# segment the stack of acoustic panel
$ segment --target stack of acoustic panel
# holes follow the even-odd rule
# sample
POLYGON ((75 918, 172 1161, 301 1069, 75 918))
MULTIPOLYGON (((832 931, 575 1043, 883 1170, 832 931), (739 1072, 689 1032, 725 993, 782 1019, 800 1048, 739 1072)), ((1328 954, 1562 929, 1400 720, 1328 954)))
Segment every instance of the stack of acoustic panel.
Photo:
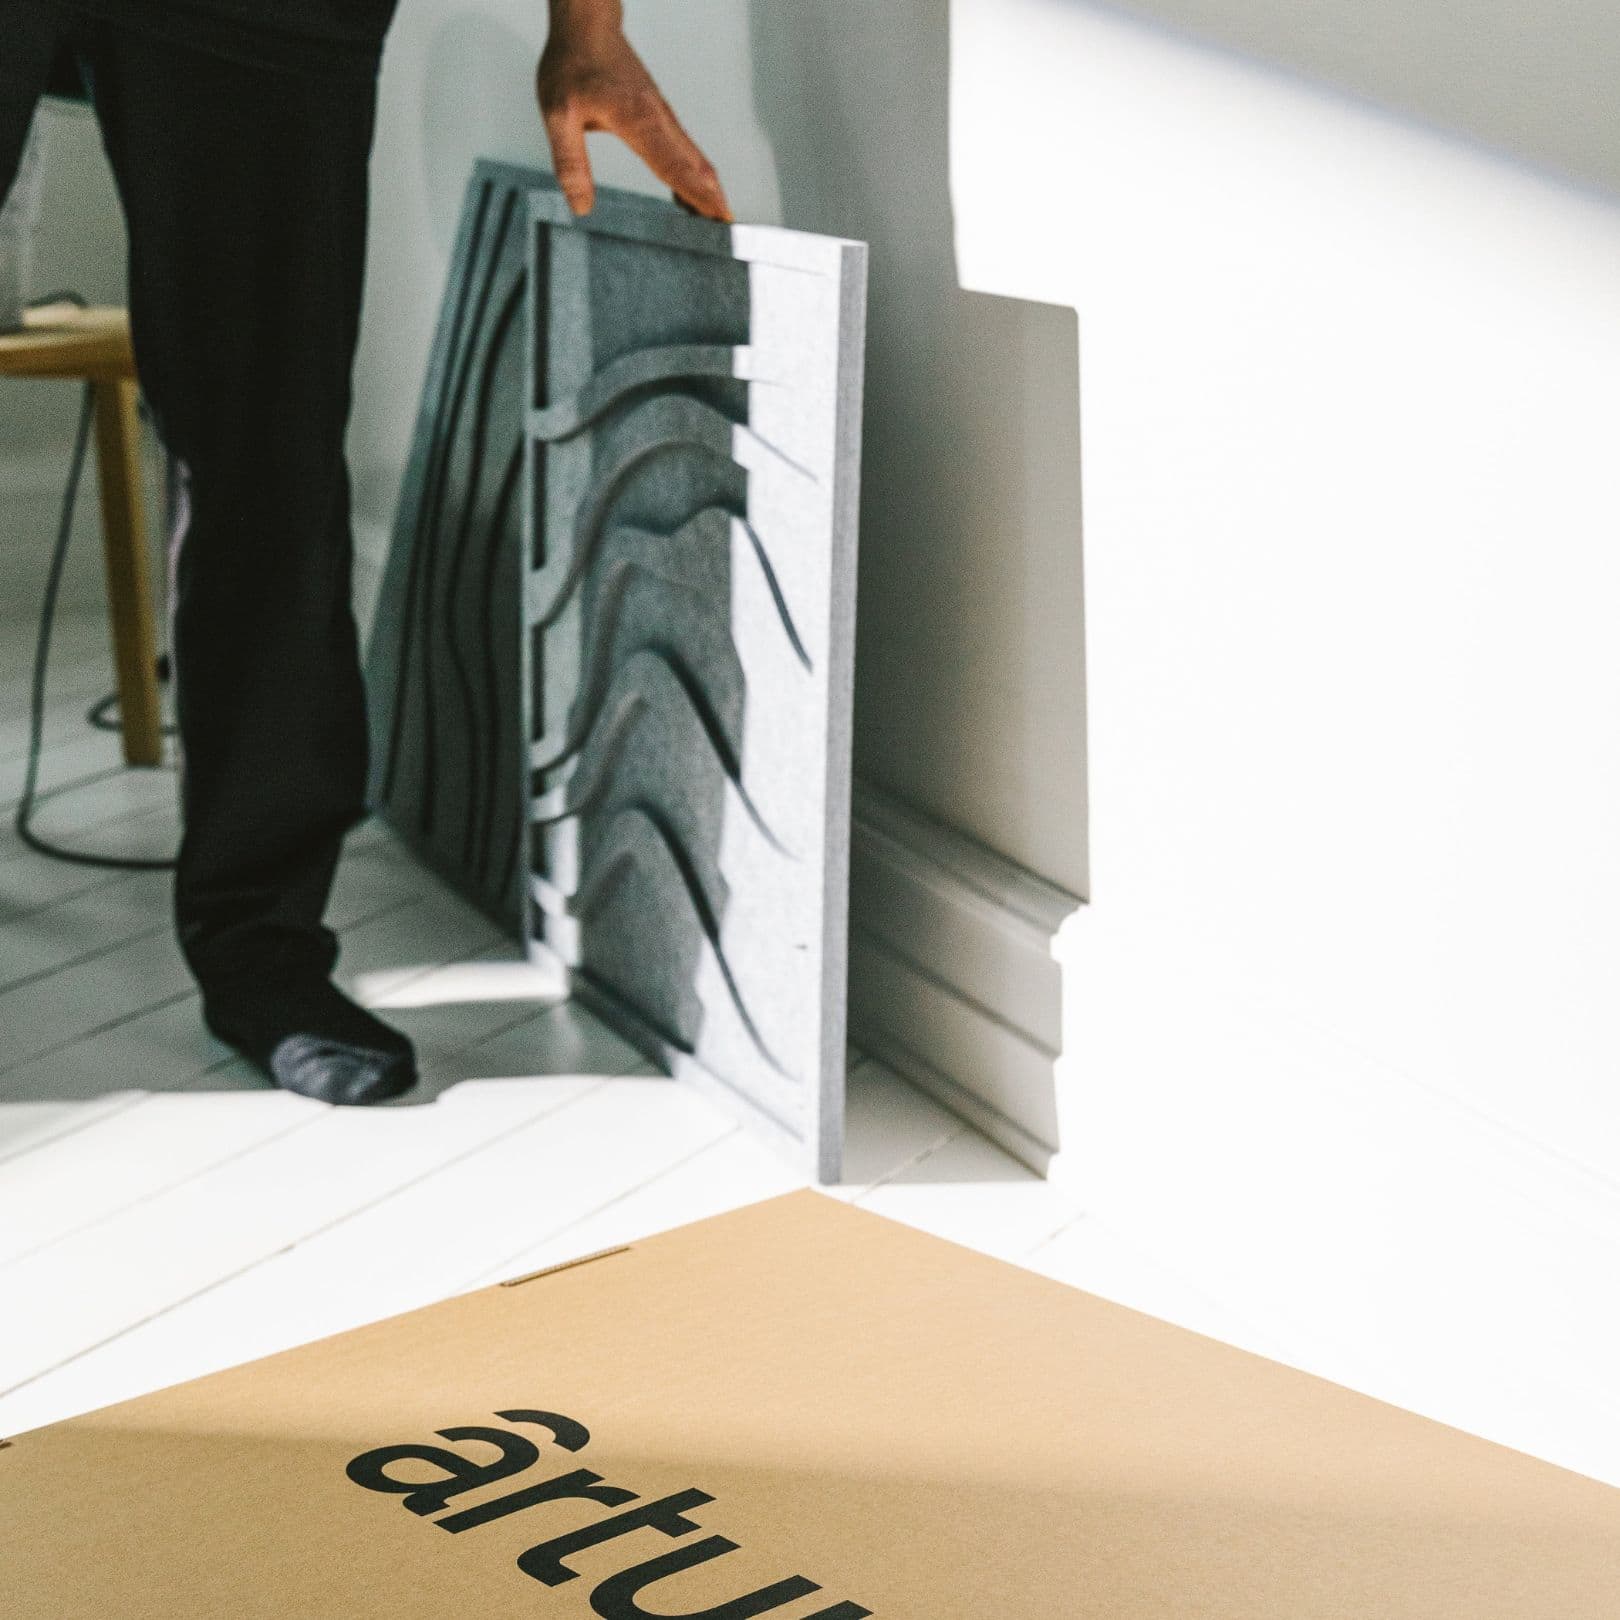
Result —
POLYGON ((378 743, 377 800, 390 821, 439 872, 568 970, 573 991, 670 1072, 713 1090, 829 1179, 837 1175, 842 1136, 851 690, 865 261, 861 245, 773 229, 715 226, 650 199, 604 190, 591 217, 576 221, 547 176, 481 164, 470 192, 373 638, 372 681, 378 743))

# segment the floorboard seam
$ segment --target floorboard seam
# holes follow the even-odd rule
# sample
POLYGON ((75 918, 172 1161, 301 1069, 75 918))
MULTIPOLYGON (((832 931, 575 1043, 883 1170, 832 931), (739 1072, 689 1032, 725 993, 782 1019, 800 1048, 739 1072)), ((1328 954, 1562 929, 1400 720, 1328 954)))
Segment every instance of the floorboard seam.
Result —
POLYGON ((93 1353, 114 1344, 134 1332, 285 1255, 337 1229, 366 1212, 378 1208, 409 1189, 482 1152, 506 1136, 524 1130, 546 1118, 560 1114, 612 1082, 608 1078, 553 1107, 544 1109, 514 1124, 507 1125, 474 1146, 389 1189, 385 1194, 370 1200, 268 1252, 206 1283, 201 1287, 159 1309, 11 1385, 0 1389, 0 1401, 93 1353))
POLYGON ((508 1269, 525 1254, 542 1244, 560 1240, 569 1232, 652 1186, 726 1142, 742 1135, 742 1127, 734 1123, 719 1135, 666 1166, 634 1187, 623 1191, 612 1198, 567 1220, 562 1226, 528 1241, 502 1259, 462 1283, 456 1291, 461 1292, 481 1286, 507 1273, 508 1269))
MULTIPOLYGON (((119 1106, 107 1107, 83 1119, 65 1123, 65 1128, 12 1151, 0 1149, 0 1167, 26 1158, 30 1153, 67 1139, 83 1130, 100 1123, 134 1106, 150 1094, 133 1090, 119 1106)), ((74 1107, 74 1100, 61 1101, 63 1107, 74 1107)), ((102 1099, 85 1099, 80 1106, 93 1102, 102 1099)), ((102 1094, 109 1100, 114 1094, 102 1094)), ((0 1099, 0 1109, 7 1105, 0 1099)), ((52 1099, 43 1099, 48 1106, 52 1099)))
POLYGON ((112 953, 150 939, 165 935, 169 932, 169 925, 165 923, 152 926, 145 926, 132 933, 118 936, 99 946, 34 973, 0 983, 0 1002, 7 995, 42 983, 56 976, 90 964, 112 953))
POLYGON ((179 1190, 236 1161, 250 1156, 318 1123, 321 1116, 306 1118, 182 1175, 173 1181, 151 1189, 77 1227, 66 1230, 45 1241, 0 1260, 0 1285, 11 1267, 120 1219, 145 1205, 179 1190))

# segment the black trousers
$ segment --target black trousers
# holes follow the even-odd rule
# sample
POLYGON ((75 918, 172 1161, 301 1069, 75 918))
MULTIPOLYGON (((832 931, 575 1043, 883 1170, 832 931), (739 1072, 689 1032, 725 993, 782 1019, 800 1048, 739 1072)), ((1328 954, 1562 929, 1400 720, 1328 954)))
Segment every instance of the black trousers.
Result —
POLYGON ((130 232, 130 311, 140 381, 180 475, 171 558, 172 639, 181 745, 184 830, 174 895, 179 937, 190 966, 205 988, 245 977, 331 971, 337 943, 321 923, 343 836, 363 815, 367 741, 356 631, 350 604, 350 496, 344 449, 361 294, 377 49, 326 54, 317 43, 255 38, 252 30, 212 27, 202 47, 169 28, 147 26, 137 5, 118 8, 137 22, 103 20, 63 0, 0 0, 0 196, 9 189, 34 105, 54 63, 70 50, 88 81, 130 232))

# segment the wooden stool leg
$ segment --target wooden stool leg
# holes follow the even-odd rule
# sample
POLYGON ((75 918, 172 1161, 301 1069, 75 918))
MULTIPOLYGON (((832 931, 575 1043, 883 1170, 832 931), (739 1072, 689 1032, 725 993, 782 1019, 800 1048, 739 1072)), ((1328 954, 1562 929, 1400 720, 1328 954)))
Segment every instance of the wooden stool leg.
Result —
POLYGON ((155 628, 150 591, 146 524, 141 492, 139 425, 135 382, 125 379, 107 379, 95 383, 95 411, 107 587, 125 761, 132 765, 154 766, 162 760, 161 709, 157 678, 155 628))

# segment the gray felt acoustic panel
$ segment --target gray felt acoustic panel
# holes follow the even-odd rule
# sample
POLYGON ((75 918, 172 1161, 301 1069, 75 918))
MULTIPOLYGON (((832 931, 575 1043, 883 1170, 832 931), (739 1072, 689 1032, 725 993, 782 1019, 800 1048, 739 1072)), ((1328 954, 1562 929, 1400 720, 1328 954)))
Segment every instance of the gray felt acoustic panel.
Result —
POLYGON ((604 189, 590 219, 575 222, 546 174, 483 162, 469 186, 369 652, 377 807, 420 856, 517 935, 566 964, 573 991, 670 1072, 711 1089, 827 1179, 837 1176, 842 1143, 850 731, 865 252, 858 243, 698 221, 663 203, 604 189))
POLYGON ((529 193, 551 181, 540 171, 483 161, 469 182, 367 654, 373 742, 372 802, 420 857, 520 938, 525 928, 528 820, 521 607, 525 569, 523 480, 528 366, 529 193))
POLYGON ((853 614, 866 259, 862 245, 779 230, 712 225, 642 197, 606 191, 584 222, 549 188, 530 196, 532 348, 526 680, 534 790, 530 925, 535 942, 566 962, 577 994, 671 1072, 722 1094, 759 1128, 791 1144, 825 1180, 837 1177, 842 1143, 853 614))

